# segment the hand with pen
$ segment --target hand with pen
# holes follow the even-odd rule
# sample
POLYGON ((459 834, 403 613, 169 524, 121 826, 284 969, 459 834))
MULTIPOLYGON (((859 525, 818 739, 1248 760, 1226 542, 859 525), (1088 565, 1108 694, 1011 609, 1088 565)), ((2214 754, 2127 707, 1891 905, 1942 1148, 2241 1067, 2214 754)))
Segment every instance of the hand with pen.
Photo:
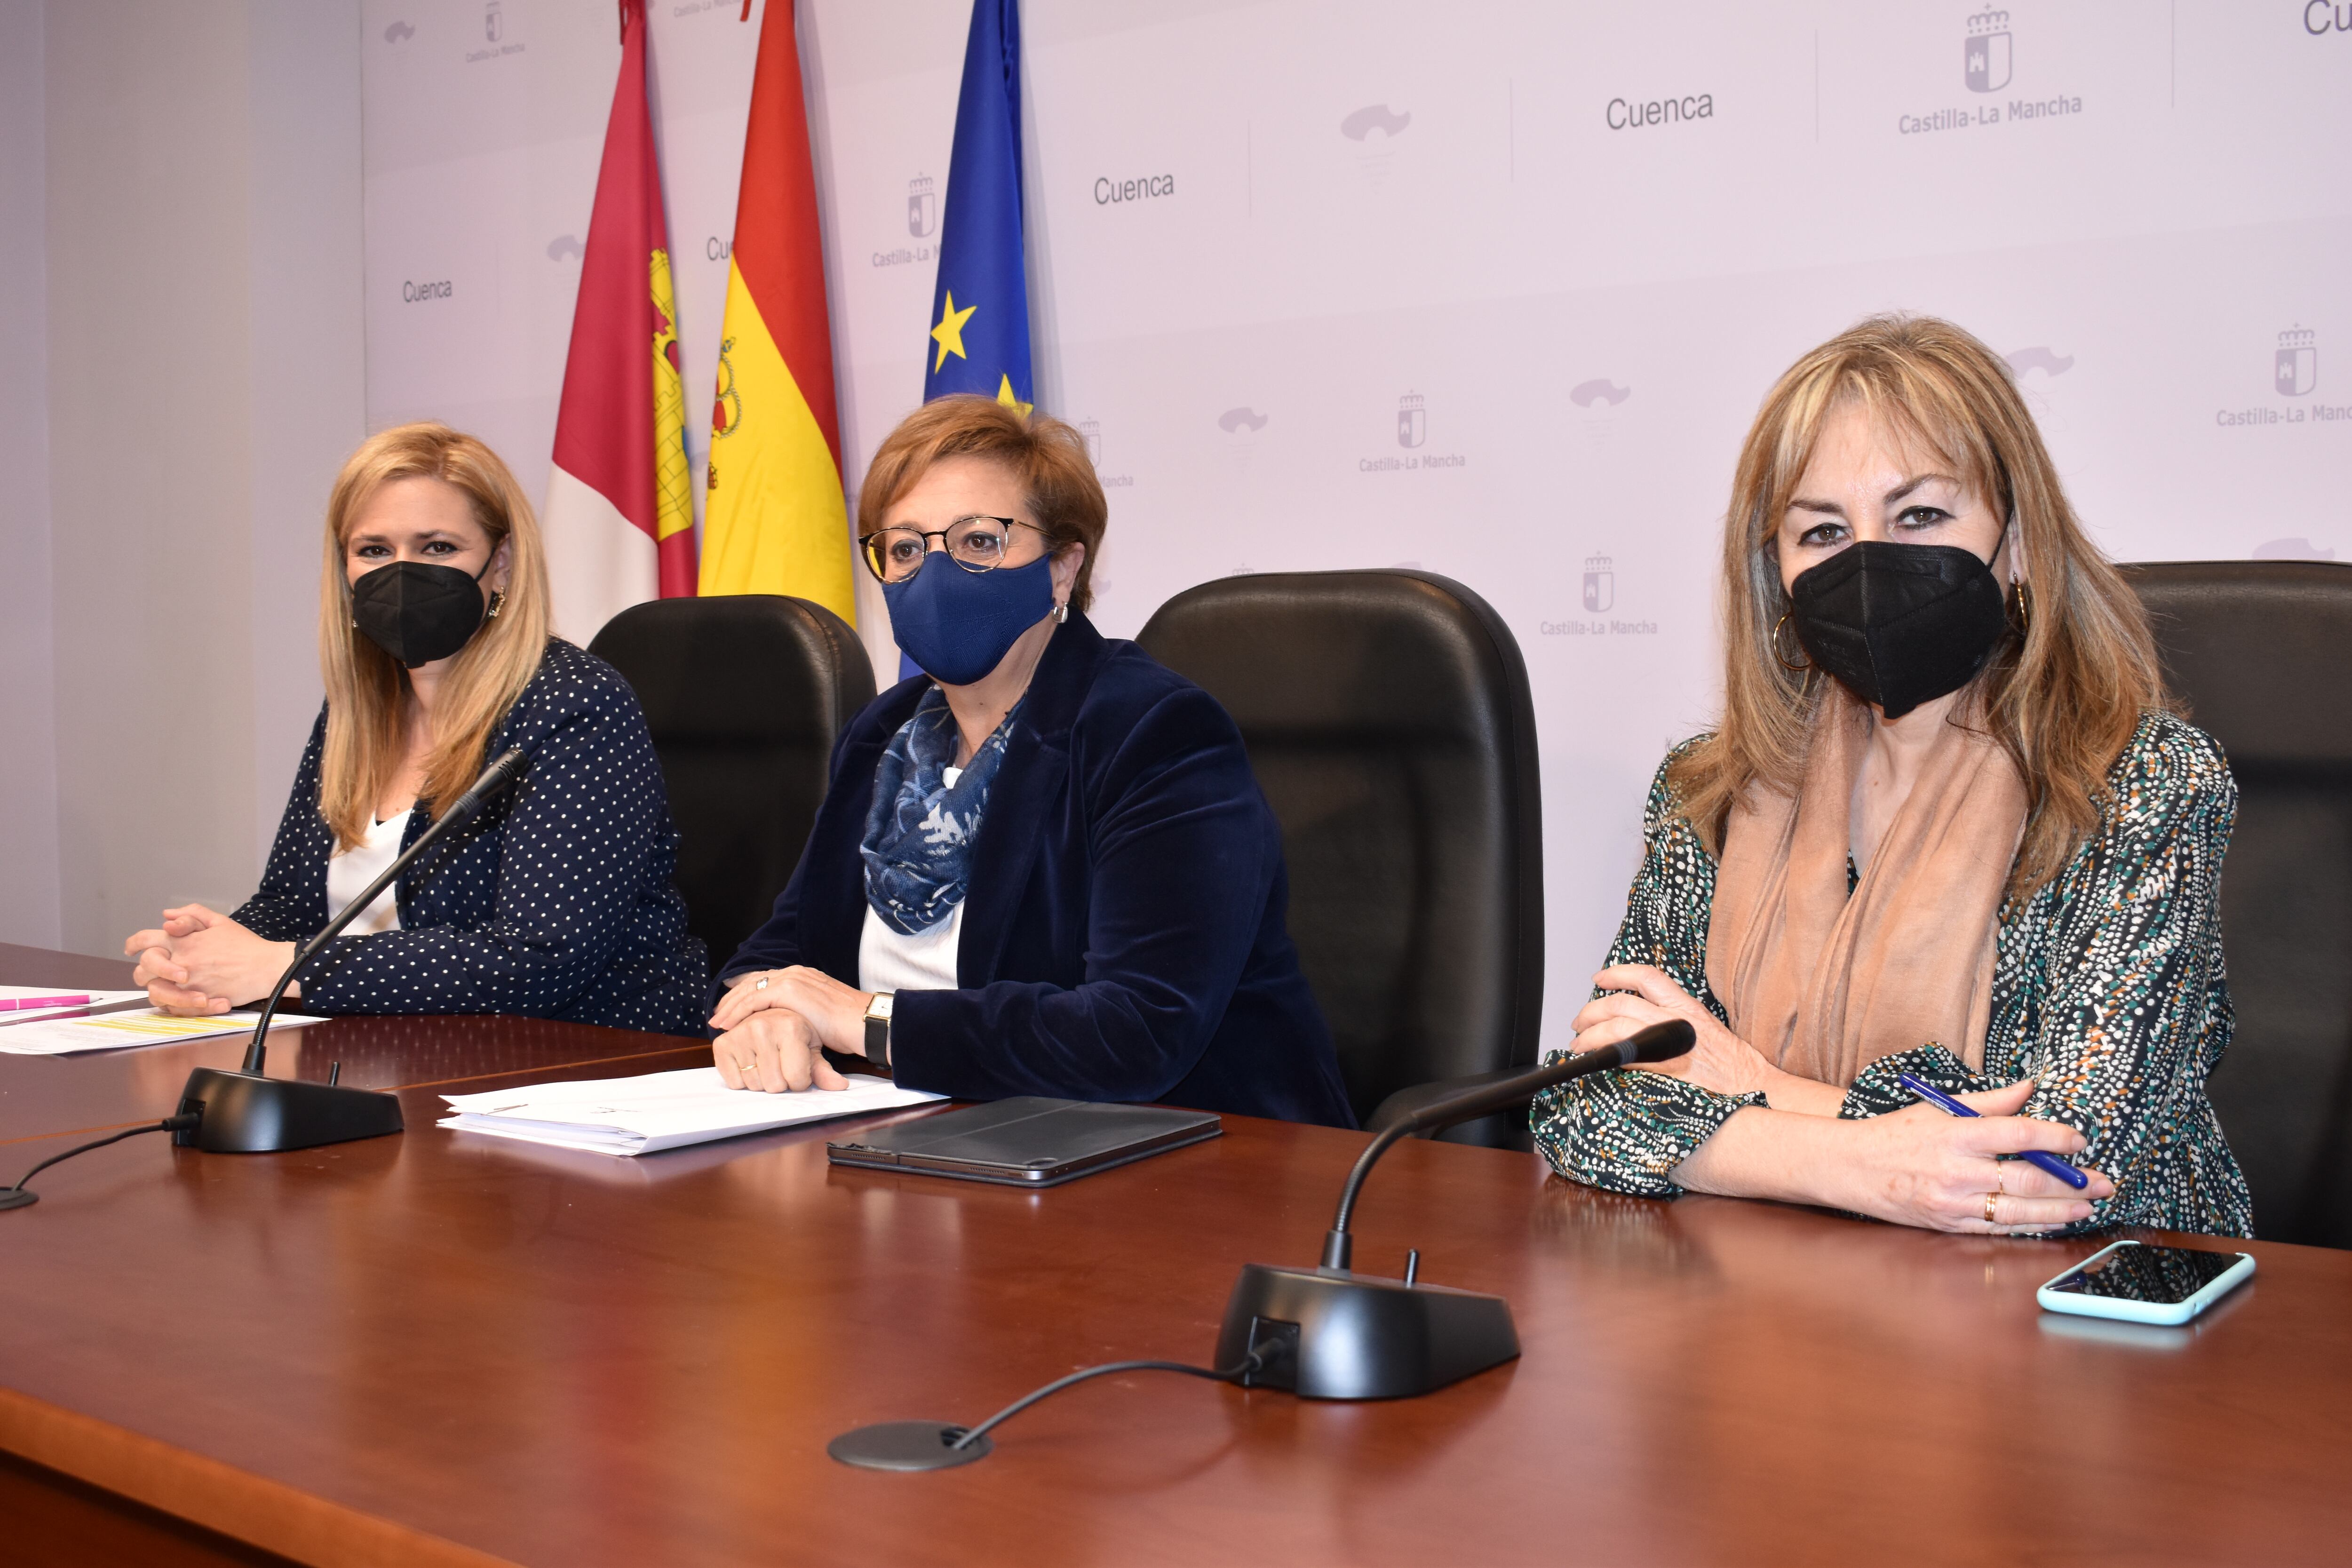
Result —
POLYGON ((1601 971, 1594 984, 1609 993, 1590 1002, 1574 1019, 1577 1050, 1595 1049, 1669 1017, 1689 1021, 1698 1036, 1696 1047, 1682 1059, 1637 1068, 1680 1078, 1720 1095, 1764 1093, 1769 1108, 1738 1110, 1672 1173, 1684 1188, 1825 1205, 1912 1226, 1982 1234, 2032 1235, 2082 1222, 2116 1189, 2105 1173, 2064 1163, 2087 1145, 2083 1134, 2065 1124, 2019 1115, 2036 1085, 2032 1079, 1952 1097, 1906 1077, 1903 1083, 1921 1102, 1875 1118, 1841 1119, 1842 1089, 1785 1072, 1736 1035, 1659 967, 1623 963, 1601 971))

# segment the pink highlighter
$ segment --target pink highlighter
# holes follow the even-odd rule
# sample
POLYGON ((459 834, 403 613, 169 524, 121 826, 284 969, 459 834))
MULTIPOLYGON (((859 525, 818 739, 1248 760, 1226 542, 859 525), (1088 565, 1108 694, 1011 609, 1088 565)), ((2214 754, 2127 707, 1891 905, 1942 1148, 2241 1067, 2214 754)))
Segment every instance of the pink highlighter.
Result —
POLYGON ((92 998, 87 994, 61 994, 51 995, 27 995, 0 998, 0 1013, 89 1005, 92 998))

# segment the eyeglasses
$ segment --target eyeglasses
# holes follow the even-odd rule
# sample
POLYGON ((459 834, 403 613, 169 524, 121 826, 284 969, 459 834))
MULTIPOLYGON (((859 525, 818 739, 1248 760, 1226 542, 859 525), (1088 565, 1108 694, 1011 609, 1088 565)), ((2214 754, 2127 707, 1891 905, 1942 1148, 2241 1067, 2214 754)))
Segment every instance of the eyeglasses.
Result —
POLYGON ((860 538, 862 557, 874 575, 886 584, 910 579, 922 566, 930 539, 940 539, 950 558, 963 570, 979 574, 1003 565, 1011 548, 1011 531, 1017 526, 1045 534, 1046 531, 1013 519, 974 515, 956 520, 944 530, 928 531, 908 527, 887 527, 860 538))

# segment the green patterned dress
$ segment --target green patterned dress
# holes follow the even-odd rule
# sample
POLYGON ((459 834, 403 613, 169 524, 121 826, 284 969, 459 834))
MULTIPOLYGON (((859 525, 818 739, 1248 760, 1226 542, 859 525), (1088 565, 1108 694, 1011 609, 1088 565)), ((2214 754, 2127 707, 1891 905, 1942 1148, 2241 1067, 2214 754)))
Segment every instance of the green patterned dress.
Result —
MULTIPOLYGON (((2035 1076, 2040 1081, 2022 1113, 2074 1126, 2090 1141, 2076 1161, 2109 1174, 2117 1191, 2073 1232, 2126 1223, 2228 1236, 2252 1235, 2251 1197, 2204 1089, 2232 1033, 2218 908, 2219 881, 2236 809, 2236 788, 2221 749, 2206 733, 2174 717, 2149 713, 2111 770, 2100 830, 2047 885, 2001 910, 1984 1071, 1972 1074, 1955 1053, 1930 1042, 1871 1063, 1848 1091, 1841 1116, 1873 1117, 1913 1102, 1895 1079, 1906 1071, 1951 1091, 1988 1089, 2035 1076)), ((1671 1172, 1739 1109, 1766 1104, 1764 1095, 1725 1096, 1659 1073, 1626 1068, 1583 1078, 1538 1097, 1530 1114, 1536 1142, 1556 1170, 1571 1179, 1630 1194, 1675 1195, 1671 1172)), ((1723 1019, 1704 972, 1716 864, 1676 806, 1662 765, 1644 810, 1644 854, 1609 963, 1654 964, 1723 1019)))

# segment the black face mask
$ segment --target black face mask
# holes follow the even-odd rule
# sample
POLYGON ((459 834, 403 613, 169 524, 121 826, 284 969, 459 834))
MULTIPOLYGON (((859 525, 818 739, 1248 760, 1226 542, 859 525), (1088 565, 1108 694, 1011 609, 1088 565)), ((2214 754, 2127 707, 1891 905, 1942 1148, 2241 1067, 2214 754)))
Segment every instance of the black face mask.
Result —
POLYGON ((454 567, 420 562, 395 562, 368 572, 352 583, 352 623, 362 634, 409 669, 455 655, 468 642, 485 619, 479 580, 488 571, 470 575, 454 567))
POLYGON ((1962 688, 1984 668, 2009 625, 2001 589, 1990 568, 1966 548, 1862 541, 1801 574, 1790 587, 1791 615, 1800 640, 1812 661, 1891 720, 1962 688))

